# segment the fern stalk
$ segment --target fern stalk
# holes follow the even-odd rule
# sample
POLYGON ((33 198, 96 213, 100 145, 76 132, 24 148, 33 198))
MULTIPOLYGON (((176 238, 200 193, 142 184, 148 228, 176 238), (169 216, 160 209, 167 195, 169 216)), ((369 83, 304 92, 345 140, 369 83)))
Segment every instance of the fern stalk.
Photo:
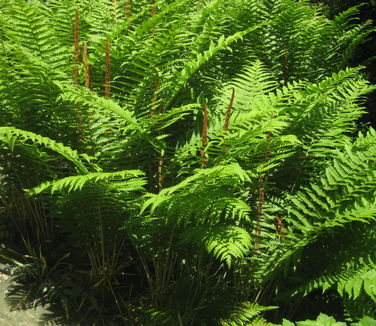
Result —
MULTIPOLYGON (((204 103, 203 112, 203 117, 202 132, 201 136, 202 140, 202 148, 200 152, 200 156, 203 158, 205 157, 205 152, 204 150, 207 145, 207 141, 208 125, 208 114, 207 105, 208 104, 204 103)), ((202 161, 201 167, 204 167, 207 160, 203 159, 202 161)))
POLYGON ((265 200, 265 185, 264 187, 265 179, 265 174, 262 174, 258 179, 259 186, 258 191, 258 200, 257 209, 255 235, 256 233, 256 241, 254 247, 255 251, 259 249, 259 239, 261 235, 261 220, 264 202, 265 200))
MULTIPOLYGON (((158 183, 158 190, 160 191, 163 187, 163 183, 164 179, 163 170, 164 160, 162 156, 162 155, 159 157, 157 169, 158 183)), ((161 80, 160 82, 160 78, 157 74, 157 78, 153 89, 152 106, 151 115, 152 118, 154 114, 154 110, 158 102, 158 93, 160 86, 161 80)), ((155 4, 151 9, 151 17, 154 17, 156 14, 157 8, 155 4)), ((154 39, 156 37, 155 26, 153 26, 151 34, 154 39)), ((164 107, 163 109, 163 105, 161 105, 160 108, 160 113, 163 113, 164 107)), ((160 136, 164 134, 164 131, 163 129, 159 131, 160 136)))
MULTIPOLYGON (((79 72, 78 69, 80 52, 79 39, 79 12, 77 7, 75 11, 74 33, 74 58, 73 79, 73 83, 76 87, 78 84, 78 76, 79 72)), ((80 104, 76 102, 77 106, 77 116, 79 123, 77 127, 79 134, 81 134, 83 130, 82 121, 83 119, 80 113, 80 104)), ((79 142, 81 142, 83 138, 79 137, 79 142)))
MULTIPOLYGON (((158 176, 158 188, 160 191, 163 187, 164 177, 163 171, 164 159, 162 153, 161 155, 158 162, 158 170, 157 168, 158 176)), ((159 135, 161 135, 165 134, 165 130, 163 129, 162 128, 159 132, 159 135)), ((163 105, 161 105, 160 108, 160 113, 163 113, 164 111, 163 105)))
POLYGON ((113 16, 116 17, 116 13, 117 1, 116 0, 112 0, 112 5, 113 9, 112 7, 113 12, 113 16))
POLYGON ((105 98, 110 98, 110 48, 109 41, 107 38, 105 45, 105 98))
MULTIPOLYGON (((254 245, 254 249, 257 250, 259 249, 259 241, 261 234, 261 222, 263 210, 263 208, 265 200, 265 184, 268 172, 269 171, 266 171, 260 175, 258 179, 259 186, 258 191, 258 202, 257 209, 255 235, 256 233, 256 241, 254 245)), ((270 140, 273 136, 271 131, 267 132, 267 138, 270 140)), ((265 153, 265 160, 268 160, 269 156, 268 149, 265 153)))
POLYGON ((77 8, 76 7, 75 14, 74 33, 74 62, 73 77, 73 81, 74 85, 78 85, 78 68, 80 51, 79 42, 79 13, 77 8))
POLYGON ((155 111, 153 110, 155 110, 157 106, 158 98, 157 94, 160 87, 160 79, 158 75, 155 84, 153 88, 152 104, 151 111, 151 117, 154 117, 155 111))
POLYGON ((83 45, 83 55, 82 59, 83 61, 83 65, 85 81, 85 87, 89 89, 91 89, 92 88, 90 72, 90 68, 88 60, 88 51, 86 42, 84 42, 83 45))

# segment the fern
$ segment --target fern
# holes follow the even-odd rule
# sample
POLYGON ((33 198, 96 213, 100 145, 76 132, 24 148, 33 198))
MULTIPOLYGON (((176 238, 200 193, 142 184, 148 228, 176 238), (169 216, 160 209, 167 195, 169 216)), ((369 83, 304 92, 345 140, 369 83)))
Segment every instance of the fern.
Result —
POLYGON ((34 188, 27 191, 28 195, 33 196, 38 195, 49 190, 53 194, 54 192, 58 192, 67 191, 68 193, 74 191, 81 191, 85 184, 91 182, 95 183, 101 181, 116 181, 116 186, 119 187, 121 182, 122 183, 126 181, 127 185, 121 187, 122 191, 128 191, 141 190, 143 185, 145 185, 145 180, 139 179, 137 178, 143 175, 142 171, 133 171, 128 170, 124 171, 109 173, 100 172, 96 173, 92 173, 81 176, 73 176, 62 179, 61 180, 45 182, 34 188))
POLYGON ((209 254, 211 254, 215 258, 226 263, 230 267, 235 261, 244 257, 249 253, 252 246, 251 238, 248 232, 241 228, 234 226, 216 226, 212 227, 200 226, 196 226, 191 228, 187 228, 181 235, 182 241, 188 243, 204 246, 209 254))
POLYGON ((362 77, 362 68, 345 68, 357 45, 364 41, 372 31, 369 23, 359 24, 352 21, 358 10, 353 8, 329 20, 317 6, 307 1, 279 0, 216 0, 204 1, 188 0, 134 1, 118 0, 48 1, 0 0, 0 54, 0 110, 1 220, 13 233, 13 238, 21 237, 25 253, 32 257, 37 247, 41 258, 20 269, 18 273, 45 280, 49 291, 40 293, 64 308, 69 318, 77 311, 91 322, 104 325, 113 324, 230 325, 266 325, 260 314, 265 309, 252 303, 279 304, 278 300, 291 294, 306 295, 316 289, 337 289, 349 316, 358 316, 354 304, 361 301, 371 314, 374 300, 374 255, 370 249, 374 240, 375 200, 375 131, 371 129, 356 136, 358 118, 363 115, 366 96, 376 89, 362 77), (82 59, 76 51, 84 42, 86 54, 82 59), (32 268, 52 271, 39 274, 32 268), (54 266, 61 256, 65 263, 54 266), (47 268, 37 264, 47 261, 47 268), (318 254, 323 262, 316 264, 318 254))
POLYGON ((345 145, 345 150, 334 159, 331 165, 326 168, 325 173, 321 178, 320 184, 314 184, 290 197, 290 203, 287 211, 290 216, 286 219, 290 225, 288 233, 291 243, 279 252, 280 257, 271 259, 272 265, 266 265, 263 271, 279 269, 282 263, 288 268, 292 268, 298 262, 311 265, 311 272, 304 278, 307 283, 298 288, 294 293, 308 293, 317 288, 327 289, 337 287, 341 296, 345 293, 352 297, 358 297, 362 286, 367 287, 366 294, 373 300, 372 274, 374 255, 369 249, 369 243, 372 243, 374 236, 371 225, 374 225, 375 213, 374 188, 374 158, 374 132, 370 131, 367 135, 359 137, 359 143, 367 144, 360 152, 356 141, 350 145, 345 145), (304 257, 328 246, 337 247, 336 256, 328 255, 323 251, 320 267, 316 267, 315 263, 304 257), (346 240, 352 238, 352 243, 347 245, 346 240), (358 253, 354 255, 355 246, 358 253), (365 275, 363 281, 360 275, 365 275))
MULTIPOLYGON (((0 127, 0 134, 2 141, 6 142, 9 146, 12 151, 16 142, 19 141, 22 143, 26 143, 27 141, 31 141, 36 144, 44 146, 56 152, 76 165, 76 166, 81 173, 87 173, 88 169, 82 159, 90 163, 91 157, 86 154, 79 154, 74 150, 64 145, 46 137, 41 136, 31 132, 26 131, 11 127, 0 127)), ((97 167, 95 165, 91 164, 92 169, 97 167)))
POLYGON ((256 304, 247 303, 243 305, 236 308, 233 312, 230 318, 226 320, 222 320, 220 325, 229 326, 235 325, 237 326, 246 325, 259 326, 264 325, 268 325, 261 319, 256 318, 261 312, 274 309, 277 307, 263 307, 256 304))

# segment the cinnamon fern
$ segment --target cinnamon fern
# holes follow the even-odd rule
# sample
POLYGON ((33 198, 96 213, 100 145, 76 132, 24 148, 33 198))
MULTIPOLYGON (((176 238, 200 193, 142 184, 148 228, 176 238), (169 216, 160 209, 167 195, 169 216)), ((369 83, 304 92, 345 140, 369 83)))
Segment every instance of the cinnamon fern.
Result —
POLYGON ((365 78, 362 68, 346 66, 355 50, 373 32, 370 22, 356 23, 357 6, 328 20, 318 5, 308 1, 280 0, 165 0, 153 1, 61 0, 0 0, 0 225, 6 248, 1 249, 1 257, 18 264, 9 298, 15 308, 31 302, 49 303, 58 320, 99 325, 268 325, 267 319, 277 322, 299 307, 302 298, 310 298, 318 289, 329 292, 342 302, 342 313, 355 322, 365 315, 375 317, 375 255, 373 249, 376 212, 376 131, 358 124, 367 96, 376 89, 365 78))

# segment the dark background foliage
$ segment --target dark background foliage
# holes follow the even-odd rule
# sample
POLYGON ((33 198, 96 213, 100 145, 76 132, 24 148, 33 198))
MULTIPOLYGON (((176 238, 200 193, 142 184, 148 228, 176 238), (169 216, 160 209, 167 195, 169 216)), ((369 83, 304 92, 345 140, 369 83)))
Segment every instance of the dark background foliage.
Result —
MULTIPOLYGON (((360 12, 358 18, 354 20, 354 23, 361 22, 371 21, 374 27, 376 27, 376 0, 370 0, 361 1, 357 0, 311 0, 315 3, 321 4, 328 17, 332 19, 334 16, 347 9, 354 6, 359 6, 359 10, 360 12)), ((376 83, 376 32, 374 31, 370 36, 368 41, 358 47, 353 57, 350 61, 350 65, 355 66, 362 65, 366 67, 365 72, 368 80, 374 84, 376 83)), ((366 123, 371 123, 372 127, 376 127, 376 90, 373 93, 369 94, 367 104, 367 114, 361 118, 361 122, 366 123)))

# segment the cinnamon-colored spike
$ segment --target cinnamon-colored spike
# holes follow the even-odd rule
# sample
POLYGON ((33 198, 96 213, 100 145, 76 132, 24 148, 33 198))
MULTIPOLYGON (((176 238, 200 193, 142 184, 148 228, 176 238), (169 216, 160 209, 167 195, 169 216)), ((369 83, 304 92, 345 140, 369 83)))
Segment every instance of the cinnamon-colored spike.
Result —
MULTIPOLYGON (((157 10, 157 6, 155 4, 153 7, 152 5, 151 12, 151 17, 154 17, 156 14, 157 10)), ((155 26, 153 26, 151 34, 153 35, 151 36, 155 36, 155 26)))
POLYGON ((232 113, 232 109, 234 101, 235 95, 235 88, 232 89, 232 94, 229 105, 227 110, 226 115, 225 121, 223 129, 226 130, 228 130, 229 122, 230 122, 230 118, 232 113))
POLYGON ((105 45, 105 58, 106 56, 105 65, 105 98, 110 98, 110 48, 109 41, 107 38, 105 45))
POLYGON ((74 85, 78 85, 78 67, 80 51, 79 42, 79 13, 77 8, 76 7, 75 14, 74 33, 74 59, 73 78, 73 83, 74 85))
POLYGON ((133 1, 129 0, 126 0, 125 7, 125 16, 126 18, 130 18, 131 16, 131 2, 133 1))
POLYGON ((279 216, 276 216, 274 219, 274 223, 276 230, 280 235, 280 240, 282 241, 286 240, 287 231, 284 228, 284 224, 282 220, 279 216))

